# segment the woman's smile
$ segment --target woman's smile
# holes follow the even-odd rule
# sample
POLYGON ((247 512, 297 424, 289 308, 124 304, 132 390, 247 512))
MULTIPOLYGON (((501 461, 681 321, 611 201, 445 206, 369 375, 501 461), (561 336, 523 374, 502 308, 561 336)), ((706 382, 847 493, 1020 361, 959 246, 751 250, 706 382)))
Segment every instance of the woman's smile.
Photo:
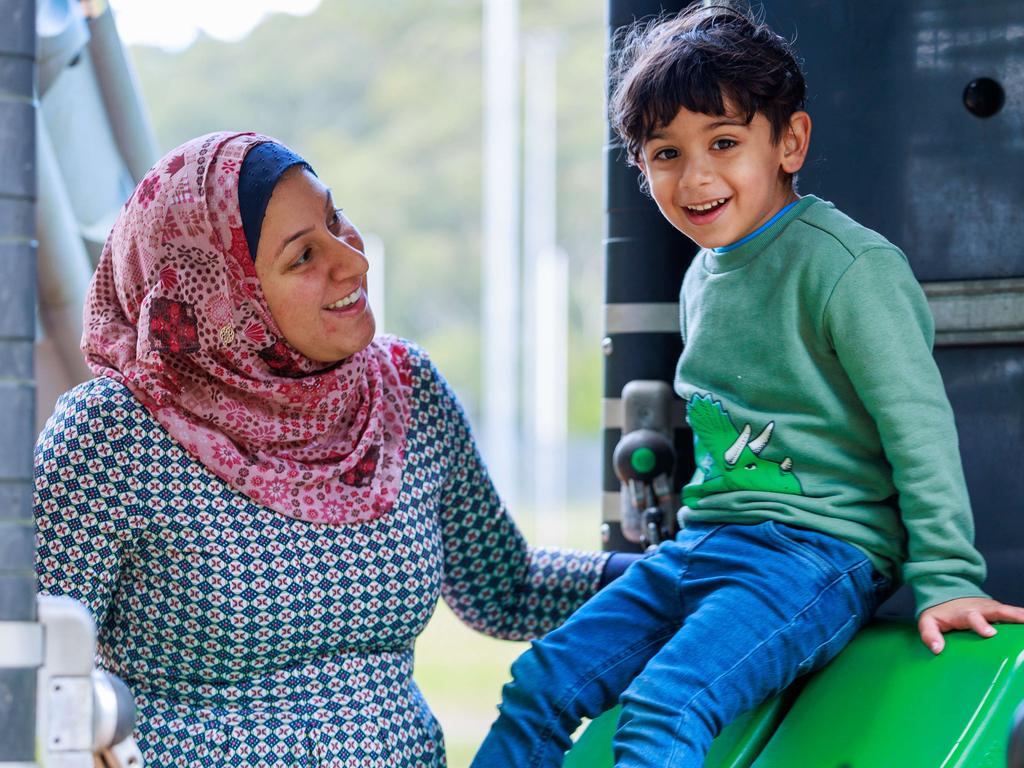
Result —
POLYGON ((347 310, 347 313, 354 313, 363 307, 357 305, 362 301, 365 305, 365 293, 361 284, 350 294, 324 307, 325 310, 336 311, 347 310))

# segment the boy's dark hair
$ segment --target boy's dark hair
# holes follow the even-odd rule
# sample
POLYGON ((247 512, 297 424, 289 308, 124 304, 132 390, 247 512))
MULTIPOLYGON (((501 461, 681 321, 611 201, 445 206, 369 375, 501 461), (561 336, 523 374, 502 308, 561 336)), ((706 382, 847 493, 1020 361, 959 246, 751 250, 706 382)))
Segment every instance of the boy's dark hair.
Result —
POLYGON ((804 76, 789 44, 749 11, 722 4, 707 6, 696 3, 676 16, 633 24, 618 35, 613 43, 609 107, 611 126, 624 142, 629 162, 636 163, 641 156, 643 145, 657 129, 672 122, 680 109, 717 116, 726 115, 726 99, 749 123, 759 111, 771 123, 773 144, 781 139, 792 115, 804 107, 806 89, 804 76))

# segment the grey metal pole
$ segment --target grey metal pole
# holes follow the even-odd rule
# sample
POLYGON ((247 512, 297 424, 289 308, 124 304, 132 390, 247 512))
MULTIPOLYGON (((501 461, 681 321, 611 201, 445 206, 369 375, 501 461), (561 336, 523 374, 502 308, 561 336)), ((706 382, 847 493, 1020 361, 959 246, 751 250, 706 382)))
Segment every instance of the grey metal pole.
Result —
POLYGON ((33 360, 36 284, 34 227, 35 177, 35 0, 0 0, 0 99, 0 402, 4 407, 0 419, 0 766, 35 764, 36 740, 36 677, 42 654, 41 629, 36 622, 35 555, 32 510, 32 448, 34 440, 34 383, 33 360))
POLYGON ((156 138, 141 98, 135 75, 118 34, 113 13, 107 6, 101 13, 92 17, 89 22, 90 40, 88 46, 96 76, 118 148, 136 184, 140 181, 159 156, 156 138))

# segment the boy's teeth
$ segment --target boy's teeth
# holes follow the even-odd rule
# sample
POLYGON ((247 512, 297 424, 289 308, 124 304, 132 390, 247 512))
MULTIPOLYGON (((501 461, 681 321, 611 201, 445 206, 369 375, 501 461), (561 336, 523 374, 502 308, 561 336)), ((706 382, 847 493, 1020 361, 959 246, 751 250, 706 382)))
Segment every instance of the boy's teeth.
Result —
POLYGON ((712 209, 724 203, 726 201, 725 197, 712 202, 700 205, 693 205, 687 206, 688 209, 697 212, 704 212, 712 209))
POLYGON ((327 306, 326 309, 339 309, 354 303, 360 298, 361 289, 357 288, 353 293, 327 306))

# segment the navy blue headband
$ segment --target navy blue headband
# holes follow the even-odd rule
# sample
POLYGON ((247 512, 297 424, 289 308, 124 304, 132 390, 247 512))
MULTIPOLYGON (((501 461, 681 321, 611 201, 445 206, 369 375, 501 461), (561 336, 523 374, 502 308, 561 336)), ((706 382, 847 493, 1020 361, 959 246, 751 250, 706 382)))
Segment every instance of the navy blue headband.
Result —
POLYGON ((241 166, 238 184, 238 198, 243 229, 251 257, 255 262, 265 212, 275 186, 285 171, 294 166, 300 165, 310 172, 315 174, 307 162, 287 148, 274 142, 264 142, 251 148, 245 156, 241 166))

